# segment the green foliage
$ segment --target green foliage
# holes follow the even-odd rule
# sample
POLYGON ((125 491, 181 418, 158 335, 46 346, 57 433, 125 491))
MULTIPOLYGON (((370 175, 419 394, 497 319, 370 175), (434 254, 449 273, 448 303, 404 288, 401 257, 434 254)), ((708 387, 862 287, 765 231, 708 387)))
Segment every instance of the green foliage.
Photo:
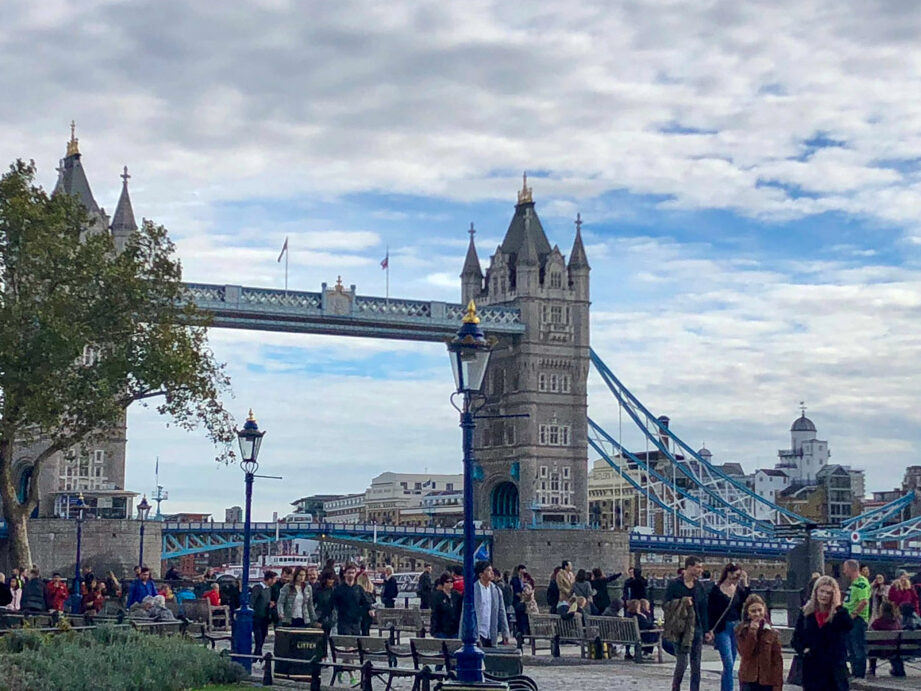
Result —
POLYGON ((134 402, 151 403, 183 429, 204 428, 213 441, 221 445, 220 459, 231 460, 232 420, 219 401, 230 385, 222 364, 217 363, 207 345, 207 318, 184 298, 180 265, 166 229, 146 219, 118 253, 108 232, 89 216, 76 198, 63 194, 49 195, 34 183, 35 167, 18 160, 0 180, 0 495, 4 516, 11 525, 12 559, 18 563, 32 563, 28 554, 20 554, 26 516, 37 506, 39 482, 32 482, 25 503, 16 496, 12 467, 14 449, 40 439, 44 448, 32 460, 36 479, 41 465, 54 455, 111 435, 112 429, 123 421, 126 408, 134 402))
POLYGON ((12 632, 0 639, 0 687, 12 691, 146 691, 178 691, 215 684, 233 684, 244 677, 243 667, 190 640, 177 637, 165 637, 102 626, 90 633, 80 634, 73 632, 55 635, 42 635, 35 632, 12 632))

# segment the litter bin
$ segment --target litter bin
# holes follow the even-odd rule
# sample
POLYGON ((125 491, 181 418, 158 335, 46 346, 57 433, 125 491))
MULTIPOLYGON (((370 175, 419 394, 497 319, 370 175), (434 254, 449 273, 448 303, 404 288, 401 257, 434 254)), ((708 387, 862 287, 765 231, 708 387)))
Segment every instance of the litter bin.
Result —
POLYGON ((275 638, 273 654, 276 658, 288 658, 298 660, 304 660, 304 663, 292 662, 277 660, 274 664, 274 670, 276 675, 294 678, 310 678, 310 663, 316 659, 323 659, 326 655, 326 638, 322 629, 299 628, 286 628, 280 627, 275 629, 275 638))

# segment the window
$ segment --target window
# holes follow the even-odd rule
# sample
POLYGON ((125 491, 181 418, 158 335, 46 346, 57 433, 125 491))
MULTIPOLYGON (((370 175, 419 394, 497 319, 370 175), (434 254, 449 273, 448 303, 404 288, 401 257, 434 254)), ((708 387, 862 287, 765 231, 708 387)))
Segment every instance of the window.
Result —
POLYGON ((563 477, 565 478, 569 478, 570 476, 570 467, 567 466, 563 468, 563 477))
POLYGON ((95 364, 98 360, 97 352, 91 345, 85 345, 82 354, 81 361, 84 366, 89 367, 95 364))
POLYGON ((545 465, 541 465, 543 466, 540 466, 539 474, 541 478, 546 478, 548 475, 548 467, 545 465))
POLYGON ((562 307, 558 305, 555 305, 550 307, 550 319, 551 323, 559 324, 563 322, 562 313, 562 307))
POLYGON ((446 483, 446 488, 445 486, 446 491, 453 491, 454 487, 453 483, 446 483))
POLYGON ((570 442, 570 426, 551 424, 543 424, 539 426, 539 445, 562 446, 568 446, 570 442))
POLYGON ((541 393, 547 391, 547 377, 545 373, 541 372, 538 376, 538 389, 541 393))
POLYGON ((100 449, 94 450, 94 463, 98 465, 104 463, 105 451, 100 449))
POLYGON ((559 392, 559 378, 557 374, 551 374, 549 380, 550 384, 549 388, 551 392, 559 392))
POLYGON ((571 387, 571 379, 570 375, 561 375, 560 380, 560 389, 562 393, 570 393, 571 387))
POLYGON ((552 271, 550 275, 550 288, 561 288, 562 284, 561 273, 558 271, 552 271))
POLYGON ((545 324, 548 320, 548 309, 547 305, 542 305, 541 308, 541 322, 545 324))

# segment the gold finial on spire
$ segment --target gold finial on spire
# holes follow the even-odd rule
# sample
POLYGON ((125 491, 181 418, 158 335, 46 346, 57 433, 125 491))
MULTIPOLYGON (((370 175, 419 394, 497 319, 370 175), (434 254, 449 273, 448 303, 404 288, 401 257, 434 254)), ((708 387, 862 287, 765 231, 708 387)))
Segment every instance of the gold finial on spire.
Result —
POLYGON ((523 185, 522 189, 518 193, 518 204, 529 203, 533 202, 532 195, 532 189, 527 186, 527 175, 525 171, 523 174, 523 185))
POLYGON ((72 120, 70 124, 71 132, 71 136, 70 140, 67 144, 66 152, 66 156, 79 155, 78 140, 75 136, 75 121, 72 120))
POLYGON ((470 323, 475 324, 479 324, 480 320, 476 312, 476 307, 475 303, 473 299, 471 299, 468 304, 466 313, 462 320, 464 324, 470 323))
POLYGON ((248 414, 247 421, 250 421, 255 422, 254 414, 253 409, 250 408, 248 414))

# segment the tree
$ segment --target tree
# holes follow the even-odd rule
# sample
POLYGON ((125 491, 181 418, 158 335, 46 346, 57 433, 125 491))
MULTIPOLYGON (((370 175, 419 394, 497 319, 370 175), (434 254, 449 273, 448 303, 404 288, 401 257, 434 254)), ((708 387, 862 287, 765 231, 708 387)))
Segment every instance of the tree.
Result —
POLYGON ((219 398, 230 386, 222 364, 217 363, 207 345, 207 318, 184 298, 180 266, 165 228, 146 220, 120 253, 116 253, 110 234, 91 227, 85 209, 76 198, 63 194, 49 195, 34 183, 35 166, 18 160, 0 180, 0 503, 8 526, 11 564, 32 564, 26 521, 39 502, 39 476, 43 466, 64 452, 106 438, 132 403, 152 404, 186 430, 202 427, 218 446, 218 460, 232 461, 233 423, 219 398), (13 472, 18 448, 39 441, 39 450, 32 462, 32 479, 25 497, 19 497, 13 472))

